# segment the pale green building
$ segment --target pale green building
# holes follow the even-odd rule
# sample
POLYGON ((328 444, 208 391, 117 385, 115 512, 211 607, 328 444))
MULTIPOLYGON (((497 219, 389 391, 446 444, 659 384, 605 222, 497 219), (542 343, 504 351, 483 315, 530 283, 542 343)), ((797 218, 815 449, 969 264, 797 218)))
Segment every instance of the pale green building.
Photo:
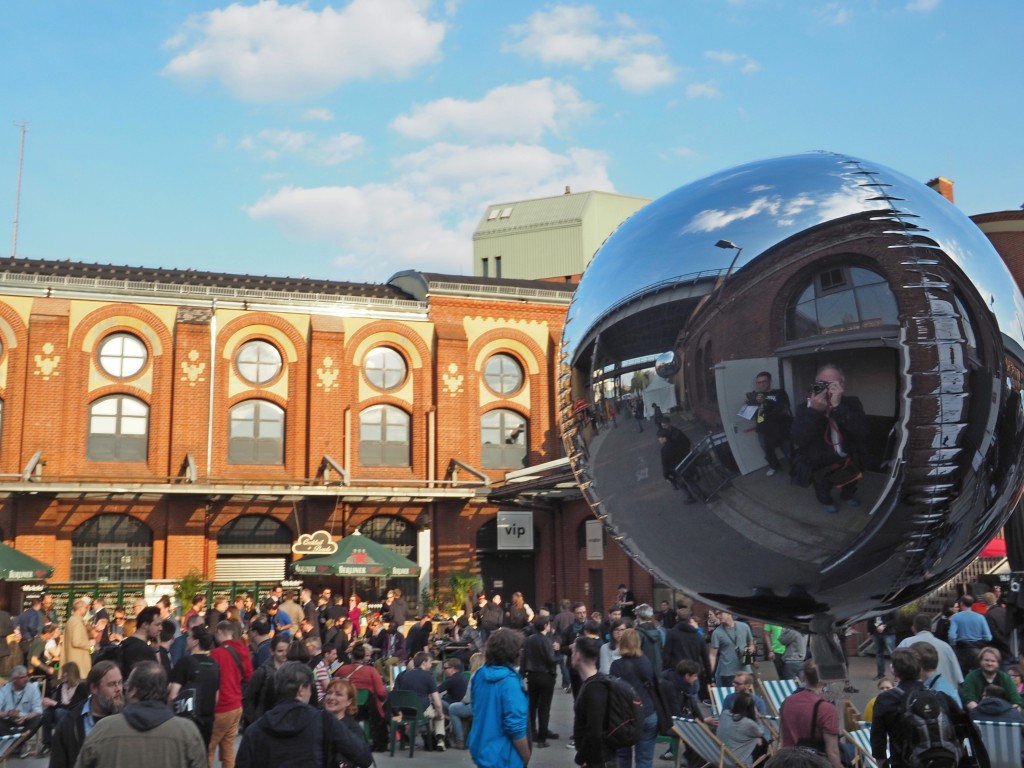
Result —
POLYGON ((566 193, 558 196, 513 202, 495 203, 488 206, 473 235, 474 276, 520 279, 561 278, 573 280, 583 272, 596 251, 621 224, 652 199, 596 191, 573 193, 567 189, 566 193))

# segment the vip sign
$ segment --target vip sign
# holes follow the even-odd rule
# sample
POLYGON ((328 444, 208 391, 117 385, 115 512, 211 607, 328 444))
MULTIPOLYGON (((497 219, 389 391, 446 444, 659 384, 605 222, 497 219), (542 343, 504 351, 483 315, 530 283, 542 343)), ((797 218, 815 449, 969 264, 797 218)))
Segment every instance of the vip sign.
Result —
POLYGON ((533 513, 518 511, 497 512, 498 550, 532 550, 534 546, 533 513))

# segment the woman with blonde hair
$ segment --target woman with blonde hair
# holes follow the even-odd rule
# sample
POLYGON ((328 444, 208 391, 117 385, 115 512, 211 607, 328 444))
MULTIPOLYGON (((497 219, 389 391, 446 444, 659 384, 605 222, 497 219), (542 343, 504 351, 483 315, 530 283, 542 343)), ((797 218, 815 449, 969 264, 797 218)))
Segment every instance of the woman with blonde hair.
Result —
POLYGON ((630 628, 623 631, 618 648, 620 658, 612 662, 610 669, 611 674, 624 680, 632 686, 639 696, 643 704, 645 718, 642 737, 634 747, 629 747, 618 750, 618 766, 629 766, 631 762, 635 762, 636 768, 651 768, 658 731, 658 718, 651 692, 657 683, 654 669, 649 659, 643 654, 640 635, 635 629, 630 628))
POLYGON ((59 669, 59 681, 49 696, 44 696, 42 700, 43 707, 42 726, 42 751, 40 756, 48 752, 51 746, 53 729, 61 722, 68 713, 80 707, 89 694, 88 686, 82 678, 77 662, 67 662, 59 669))
MULTIPOLYGON (((450 720, 455 741, 454 748, 462 750, 466 749, 466 732, 473 715, 472 704, 472 685, 470 684, 462 700, 458 702, 453 702, 449 707, 448 713, 450 720)), ((470 680, 472 684, 472 676, 484 665, 485 657, 483 653, 477 652, 470 657, 469 670, 470 680)))

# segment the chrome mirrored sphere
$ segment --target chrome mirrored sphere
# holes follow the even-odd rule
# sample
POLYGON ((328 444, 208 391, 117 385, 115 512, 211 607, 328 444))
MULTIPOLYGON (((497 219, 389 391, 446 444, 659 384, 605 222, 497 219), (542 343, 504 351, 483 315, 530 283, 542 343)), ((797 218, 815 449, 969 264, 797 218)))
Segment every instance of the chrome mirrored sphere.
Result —
POLYGON ((838 626, 915 600, 959 572, 1000 528, 1021 493, 1022 415, 1020 393, 1024 368, 1024 303, 1004 263, 981 231, 960 211, 924 184, 875 163, 832 153, 813 153, 750 163, 687 185, 646 206, 624 223, 598 251, 579 284, 565 327, 559 373, 560 426, 567 451, 586 499, 631 557, 661 580, 709 604, 755 618, 798 626, 838 626))

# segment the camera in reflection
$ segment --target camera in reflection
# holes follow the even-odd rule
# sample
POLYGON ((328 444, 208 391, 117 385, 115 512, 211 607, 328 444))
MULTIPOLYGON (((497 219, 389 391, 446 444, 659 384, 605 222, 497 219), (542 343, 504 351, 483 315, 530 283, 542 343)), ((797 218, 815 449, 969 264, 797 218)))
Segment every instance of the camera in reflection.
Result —
POLYGON ((830 382, 824 381, 816 381, 812 387, 812 393, 816 395, 829 390, 830 382))

